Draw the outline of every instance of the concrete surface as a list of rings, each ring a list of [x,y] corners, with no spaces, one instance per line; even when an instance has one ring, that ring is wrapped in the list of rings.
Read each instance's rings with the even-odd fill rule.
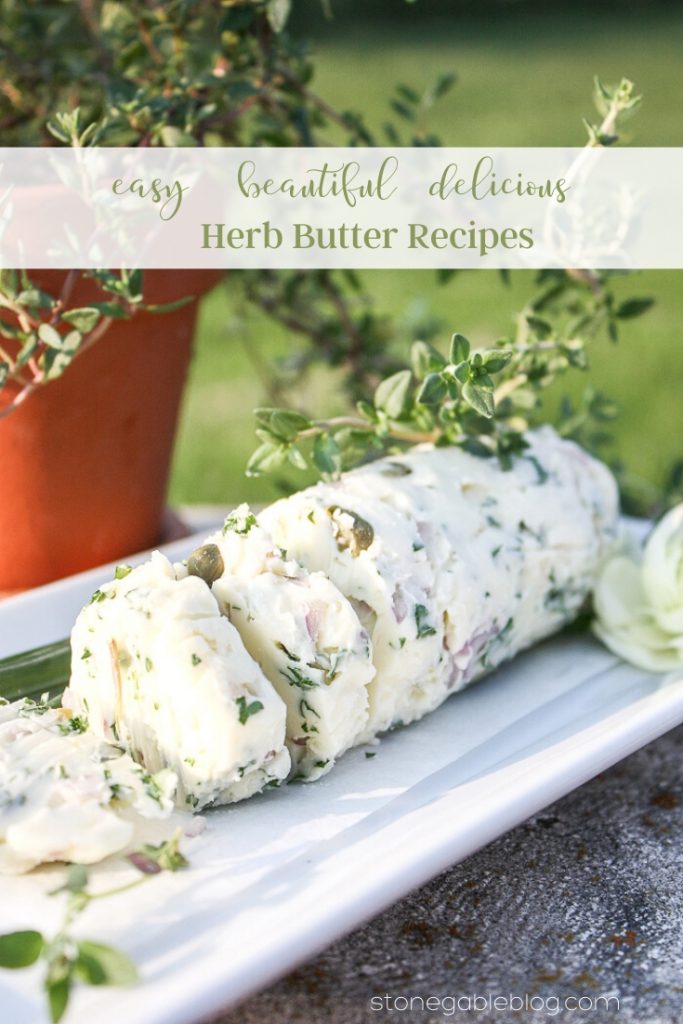
[[[443,1021],[507,1024],[511,1022],[570,1021],[574,1024],[679,1024],[683,1017],[683,731],[682,726],[622,762],[432,882],[248,1002],[217,1018],[215,1024],[372,1024]],[[512,996],[523,1003],[490,1005],[481,1002]],[[565,999],[584,999],[580,1007]],[[608,1007],[601,997],[614,997]]]

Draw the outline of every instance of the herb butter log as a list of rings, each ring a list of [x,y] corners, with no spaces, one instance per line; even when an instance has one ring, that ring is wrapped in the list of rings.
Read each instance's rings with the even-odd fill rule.
[[[194,808],[237,801],[285,778],[291,764],[285,743],[286,707],[246,650],[236,629],[221,613],[210,589],[202,579],[177,572],[165,557],[156,551],[149,562],[135,569],[118,569],[118,578],[101,588],[78,618],[72,633],[72,675],[63,703],[88,720],[90,729],[107,741],[120,743],[151,773],[170,767],[178,777],[178,804]]]
[[[329,771],[337,757],[353,745],[367,726],[368,710],[367,685],[374,674],[369,637],[347,599],[322,572],[309,572],[286,556],[262,528],[246,504],[227,518],[223,529],[210,538],[203,550],[214,548],[219,553],[221,574],[213,583],[212,590],[224,615],[236,626],[247,649],[287,705],[287,741],[296,778],[312,780]]]
[[[367,728],[359,739],[368,739],[380,731],[421,718],[453,693],[524,648],[558,630],[578,613],[593,585],[596,567],[615,534],[618,513],[617,488],[609,471],[572,442],[562,440],[548,427],[528,435],[529,448],[504,472],[497,460],[474,456],[459,448],[422,448],[348,472],[337,483],[319,484],[268,507],[259,518],[278,544],[310,570],[324,572],[354,604],[373,641],[376,675],[369,685],[370,706]]]

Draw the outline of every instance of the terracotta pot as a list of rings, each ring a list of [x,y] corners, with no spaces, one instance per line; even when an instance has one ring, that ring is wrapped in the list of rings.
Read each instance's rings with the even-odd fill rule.
[[[197,300],[175,311],[161,314],[140,313],[126,321],[115,321],[101,340],[75,361],[62,378],[36,391],[15,411],[0,421],[0,593],[36,586],[146,548],[158,542],[180,401],[190,358],[197,308]],[[222,272],[159,270],[145,273],[145,299],[152,303],[168,302],[188,294],[199,297],[219,279]],[[103,297],[94,284],[81,278],[72,294],[69,305],[80,306]],[[66,274],[56,271],[29,271],[29,276],[52,294],[58,293]],[[0,393],[0,409],[16,392],[6,390]]]

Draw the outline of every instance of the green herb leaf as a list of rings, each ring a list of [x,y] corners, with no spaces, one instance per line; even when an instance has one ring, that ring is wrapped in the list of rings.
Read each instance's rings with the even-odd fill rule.
[[[374,399],[375,407],[385,412],[391,420],[400,420],[407,411],[411,403],[410,394],[412,376],[410,370],[401,370],[380,383],[375,392]]]
[[[422,380],[432,373],[437,373],[446,366],[446,360],[440,352],[428,343],[423,341],[415,341],[411,347],[410,354],[410,359],[413,373],[418,380]]]
[[[92,330],[97,325],[101,318],[101,311],[95,307],[81,307],[66,311],[62,315],[62,319],[73,325],[79,331],[86,334]]]
[[[484,355],[484,364],[488,373],[498,373],[508,364],[513,357],[513,352],[507,351],[494,350]]]
[[[26,930],[0,935],[0,967],[11,969],[18,969],[30,966],[38,960],[44,948],[44,938],[39,932],[32,930]]]
[[[552,326],[549,322],[536,316],[531,315],[526,317],[526,321],[528,325],[539,337],[544,338],[552,336],[553,331]]]
[[[320,434],[315,438],[313,446],[313,463],[325,478],[334,477],[340,473],[342,468],[342,455],[341,450],[334,437],[328,434]]]
[[[54,896],[65,892],[73,895],[85,893],[88,879],[88,871],[85,865],[77,864],[73,864],[68,867],[65,881],[55,889],[50,891],[49,895]]]
[[[235,699],[238,707],[239,722],[244,725],[251,716],[263,710],[264,706],[262,702],[257,699],[248,703],[246,696],[241,696]]]
[[[45,987],[47,992],[48,1003],[52,1024],[57,1024],[63,1017],[68,1005],[70,994],[72,979],[70,972],[65,975],[54,980],[47,979]]]
[[[467,338],[457,332],[452,335],[449,353],[449,362],[456,365],[468,359],[471,348],[470,343]]]
[[[248,462],[246,469],[246,475],[249,477],[254,477],[273,470],[282,466],[286,459],[287,455],[286,448],[280,445],[269,442],[265,442],[253,453]]]
[[[136,966],[128,956],[119,950],[107,945],[90,941],[80,941],[77,946],[78,954],[75,964],[77,972],[91,985],[111,985],[120,986],[134,984],[138,979],[138,972]]]
[[[650,298],[634,298],[625,301],[618,306],[615,313],[616,317],[620,319],[630,319],[635,318],[641,315],[651,308],[654,303],[654,299]]]
[[[268,408],[257,408],[254,414],[257,420],[269,434],[280,441],[291,441],[302,431],[311,426],[311,420],[300,413],[286,409]]]
[[[477,385],[468,380],[462,387],[462,395],[464,400],[479,414],[487,418],[491,418],[494,414],[495,404],[493,395],[491,390]]]
[[[63,342],[61,334],[52,326],[46,323],[42,323],[38,329],[38,337],[43,343],[54,349],[61,350],[63,346]]]
[[[448,386],[446,381],[440,373],[430,373],[424,381],[417,398],[417,402],[422,405],[434,406],[442,402],[448,392]]]
[[[454,86],[457,80],[457,74],[447,72],[439,75],[439,76],[433,89],[433,94],[435,98],[441,98]]]

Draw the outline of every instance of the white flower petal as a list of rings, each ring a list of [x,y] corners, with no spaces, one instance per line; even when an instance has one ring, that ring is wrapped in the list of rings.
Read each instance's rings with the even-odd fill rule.
[[[640,567],[627,557],[618,556],[608,562],[600,571],[594,590],[594,604],[599,620],[611,627],[625,626],[631,623],[635,617],[644,613],[647,603],[642,583]]]
[[[593,632],[612,652],[635,666],[651,672],[667,672],[683,667],[683,645],[668,643],[661,633],[650,627],[644,619],[630,628],[608,629],[599,620],[593,623]]]
[[[596,635],[616,654],[635,665],[649,671],[662,672],[683,668],[683,504],[666,515],[648,539],[641,559],[623,548],[615,553],[599,571],[594,594],[596,618],[593,628]]]
[[[683,611],[683,503],[670,511],[655,528],[646,542],[643,559],[643,584],[650,604],[668,613]]]
[[[664,609],[656,606],[652,607],[652,613],[660,628],[667,633],[673,638],[681,638],[683,641],[683,601],[679,607],[670,609]]]

